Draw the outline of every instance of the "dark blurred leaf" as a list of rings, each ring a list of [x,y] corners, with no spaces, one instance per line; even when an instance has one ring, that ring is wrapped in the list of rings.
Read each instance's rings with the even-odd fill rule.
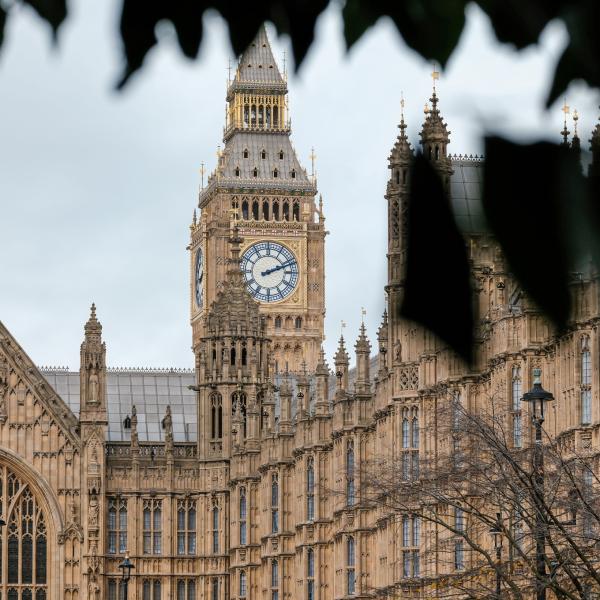
[[[181,50],[188,58],[196,58],[202,38],[202,15],[207,6],[204,2],[180,0],[124,0],[120,23],[120,28],[126,59],[126,68],[118,84],[119,89],[123,87],[133,73],[140,68],[148,51],[158,42],[155,33],[156,24],[165,19],[173,23]]]
[[[575,4],[565,13],[564,18],[569,35],[569,42],[557,64],[552,85],[547,98],[546,105],[550,106],[555,100],[565,92],[570,82],[580,79],[586,81],[591,87],[600,87],[600,34],[599,30],[600,22],[600,2],[587,0]]]
[[[42,18],[51,26],[55,38],[59,27],[65,19],[67,15],[67,11],[66,0],[23,0],[25,4],[30,5],[38,14]]]
[[[492,26],[499,41],[514,44],[518,50],[538,41],[539,36],[548,23],[559,15],[562,6],[566,3],[562,0],[505,0],[501,2],[497,0],[479,0],[477,2],[490,18]]]
[[[425,326],[447,343],[470,364],[472,356],[473,328],[472,297],[470,273],[465,242],[458,230],[451,209],[449,199],[445,192],[440,179],[428,160],[419,153],[415,158],[411,172],[411,183],[408,216],[407,264],[404,296],[401,308],[401,315]]]
[[[0,4],[0,46],[1,48],[4,38],[4,30],[7,18],[7,15],[5,11]]]
[[[577,265],[588,250],[586,224],[581,221],[586,194],[583,190],[583,177],[574,155],[563,147],[548,143],[520,145],[495,137],[486,138],[486,150],[484,196],[484,208],[491,230],[501,246],[512,271],[530,297],[560,329],[564,327],[570,314],[571,300],[568,286],[570,271],[577,270]]]
[[[465,22],[465,0],[415,0],[366,2],[359,0],[347,0],[343,10],[345,40],[349,48],[361,37],[363,33],[381,17],[388,16],[392,19],[407,45],[427,59],[434,59],[444,66],[461,37]]]

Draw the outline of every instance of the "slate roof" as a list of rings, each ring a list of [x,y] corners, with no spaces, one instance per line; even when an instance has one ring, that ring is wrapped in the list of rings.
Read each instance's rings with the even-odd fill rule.
[[[232,91],[235,89],[244,89],[247,87],[256,87],[255,83],[270,89],[286,89],[286,84],[279,70],[273,55],[264,24],[260,28],[255,39],[247,48],[242,55],[240,59],[232,87]]]
[[[220,179],[226,178],[236,181],[244,180],[257,183],[262,187],[266,181],[276,184],[292,184],[299,187],[314,186],[299,162],[287,132],[278,133],[274,132],[265,133],[257,132],[237,132],[228,142],[224,148],[222,163],[219,170]],[[248,150],[248,158],[244,158],[244,150]],[[257,171],[257,177],[253,177],[255,167]],[[266,158],[261,158],[264,149]],[[240,172],[239,177],[235,171],[239,168]],[[283,159],[280,158],[280,152],[283,152]],[[273,175],[277,169],[277,178]],[[292,171],[296,173],[292,178]]]
[[[107,372],[108,441],[130,441],[130,430],[124,429],[123,422],[126,416],[131,415],[131,406],[135,404],[138,417],[138,431],[140,441],[164,441],[164,432],[161,425],[167,405],[171,405],[174,442],[197,441],[197,422],[196,393],[187,387],[196,383],[193,370],[146,370],[112,369]],[[41,367],[40,371],[55,391],[69,406],[75,415],[79,416],[80,400],[79,373],[61,369]]]
[[[487,229],[481,200],[483,189],[483,160],[479,158],[455,157],[451,157],[454,172],[450,181],[450,193],[455,219],[459,228],[467,234],[485,233]]]

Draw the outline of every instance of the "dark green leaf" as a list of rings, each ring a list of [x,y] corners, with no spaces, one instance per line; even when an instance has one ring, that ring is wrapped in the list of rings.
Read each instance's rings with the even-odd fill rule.
[[[471,279],[465,242],[458,230],[450,206],[450,202],[439,177],[429,161],[419,153],[415,158],[411,172],[411,185],[408,212],[407,262],[404,297],[400,311],[402,316],[424,325],[450,346],[470,364],[472,356],[473,330],[473,313]]]
[[[556,99],[562,95],[572,81],[580,79],[586,81],[591,87],[600,87],[600,36],[597,29],[600,24],[600,2],[594,1],[581,2],[572,7],[565,15],[565,21],[569,35],[569,42],[556,67],[553,82],[547,98],[546,105],[550,106]]]
[[[0,46],[1,48],[4,38],[4,30],[7,18],[7,14],[5,10],[0,5]]]
[[[126,65],[125,70],[118,84],[119,89],[123,87],[131,75],[141,67],[147,53],[157,42],[155,31],[156,25],[161,21],[166,20],[171,21],[175,28],[180,48],[187,57],[192,58],[196,57],[202,40],[202,15],[207,5],[202,2],[189,2],[185,0],[124,0],[120,24],[120,28],[126,59]]]
[[[560,329],[564,327],[570,314],[571,300],[569,289],[570,271],[576,270],[576,265],[585,251],[582,244],[586,235],[579,220],[573,217],[583,214],[578,199],[584,199],[582,174],[573,154],[562,147],[548,143],[520,145],[495,137],[486,138],[486,151],[484,193],[484,209],[492,232],[501,245],[510,268],[530,298]]]
[[[405,0],[401,2],[382,1],[372,2],[359,2],[359,0],[349,0],[343,10],[345,39],[348,47],[355,43],[368,27],[375,23],[380,17],[389,16],[395,24],[406,44],[427,59],[434,59],[444,66],[461,37],[465,22],[465,0]]]
[[[31,6],[38,14],[43,19],[51,26],[55,38],[59,27],[65,19],[67,15],[67,11],[66,0],[22,0],[27,4]]]
[[[540,35],[548,23],[559,15],[564,2],[560,0],[505,0],[501,2],[497,0],[477,0],[480,7],[487,13],[490,18],[492,26],[499,41],[513,44],[520,49],[537,42]]]

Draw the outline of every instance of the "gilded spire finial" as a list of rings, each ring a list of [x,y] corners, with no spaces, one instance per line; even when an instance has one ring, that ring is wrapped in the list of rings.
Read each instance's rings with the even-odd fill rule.
[[[314,151],[314,147],[311,147],[311,152],[309,156],[309,157],[311,161],[311,176],[314,182],[314,180],[316,175],[315,170],[315,163],[316,155]]]
[[[433,70],[431,74],[433,91],[430,100],[432,104],[432,110],[434,113],[437,109],[437,103],[436,82],[439,78],[440,74],[436,67],[435,62],[433,65]]]
[[[573,115],[572,117],[574,125],[574,137],[578,137],[577,125],[578,123],[579,117],[577,109],[573,109]]]
[[[205,166],[204,162],[201,162],[201,165],[199,171],[201,175],[201,187],[203,190],[204,186],[204,180],[205,170]]]
[[[563,107],[561,109],[563,113],[564,119],[564,124],[563,129],[561,132],[563,139],[562,145],[567,146],[569,145],[568,138],[569,133],[570,133],[567,129],[567,116],[570,112],[570,108],[567,104],[566,96],[564,99]]]

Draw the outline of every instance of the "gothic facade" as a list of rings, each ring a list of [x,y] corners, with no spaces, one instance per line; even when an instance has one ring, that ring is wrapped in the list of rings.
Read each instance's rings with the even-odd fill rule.
[[[274,61],[264,29],[242,57],[229,88],[224,150],[199,199],[200,217],[194,216],[190,233],[190,304],[195,370],[115,370],[106,367],[106,349],[94,305],[85,327],[79,372],[35,366],[7,329],[0,323],[0,512],[5,520],[0,541],[0,598],[11,600],[118,600],[122,593],[118,566],[127,552],[135,566],[128,596],[140,600],[326,600],[373,597],[384,589],[397,598],[430,597],[419,582],[468,567],[469,555],[457,540],[442,536],[429,525],[373,506],[362,497],[362,466],[381,456],[397,462],[407,483],[420,477],[420,467],[435,453],[453,451],[452,440],[441,434],[436,419],[440,407],[453,397],[469,407],[493,398],[504,407],[514,447],[529,443],[528,416],[517,400],[531,385],[533,367],[542,367],[545,387],[558,399],[547,419],[548,429],[593,453],[600,446],[599,291],[596,273],[582,273],[573,291],[576,306],[569,332],[558,338],[512,278],[493,239],[482,231],[480,200],[482,161],[448,155],[449,134],[439,110],[435,89],[421,132],[421,144],[450,190],[456,218],[467,239],[477,296],[478,330],[475,367],[470,371],[428,331],[396,317],[402,293],[407,189],[412,152],[403,119],[389,159],[390,177],[385,195],[389,218],[387,304],[373,353],[363,324],[355,344],[354,369],[343,337],[330,369],[323,354],[325,218],[314,180],[300,165],[290,141],[285,80]],[[592,138],[596,169],[600,139],[599,125]]]

